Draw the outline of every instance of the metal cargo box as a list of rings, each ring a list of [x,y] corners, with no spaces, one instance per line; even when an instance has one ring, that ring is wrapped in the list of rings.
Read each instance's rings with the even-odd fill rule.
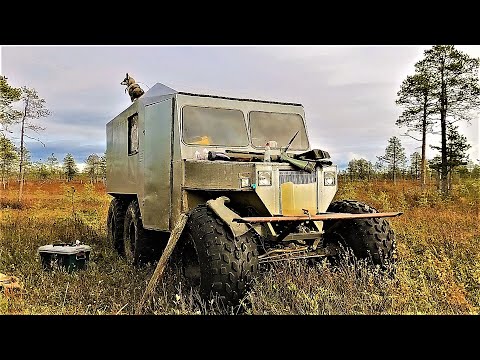
[[[61,269],[71,272],[81,269],[86,269],[91,250],[91,246],[80,244],[79,245],[73,244],[63,244],[52,244],[41,246],[38,249],[44,270]]]

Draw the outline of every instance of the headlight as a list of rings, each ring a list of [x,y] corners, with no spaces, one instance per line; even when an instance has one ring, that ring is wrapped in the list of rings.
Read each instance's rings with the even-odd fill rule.
[[[258,182],[257,180],[258,186],[268,186],[272,185],[272,172],[270,171],[259,171],[258,174]]]
[[[324,185],[327,186],[334,186],[336,183],[336,173],[334,172],[325,172],[324,175]]]
[[[241,180],[241,188],[245,188],[250,186],[250,180],[251,179],[242,177]]]

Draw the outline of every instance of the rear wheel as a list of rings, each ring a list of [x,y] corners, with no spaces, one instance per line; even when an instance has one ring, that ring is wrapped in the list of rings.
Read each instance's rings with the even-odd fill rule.
[[[119,198],[113,198],[110,203],[107,218],[107,237],[109,242],[119,254],[123,254],[123,241],[124,221],[127,205],[123,199]]]
[[[394,233],[390,226],[389,222],[384,218],[366,218],[364,219],[340,220],[332,220],[324,222],[324,228],[325,232],[324,236],[327,243],[339,244],[347,248],[351,249],[356,258],[363,259],[368,259],[375,265],[379,265],[382,269],[386,269],[389,264],[395,264],[395,250],[396,246],[395,242]],[[326,212],[347,213],[352,213],[356,214],[367,213],[374,213],[379,212],[374,208],[359,201],[347,200],[342,200],[331,203]]]
[[[146,232],[143,227],[139,206],[137,199],[130,202],[127,208],[124,220],[123,235],[123,254],[129,263],[136,265],[147,262],[149,260],[146,253],[146,246],[148,239]]]
[[[181,238],[182,250],[182,263],[185,276],[195,285],[199,285],[202,298],[207,299],[213,294],[217,294],[226,305],[237,305],[239,301],[246,293],[252,280],[258,274],[258,254],[254,236],[252,230],[238,237],[234,237],[228,226],[205,205],[199,205],[191,211],[190,215]]]

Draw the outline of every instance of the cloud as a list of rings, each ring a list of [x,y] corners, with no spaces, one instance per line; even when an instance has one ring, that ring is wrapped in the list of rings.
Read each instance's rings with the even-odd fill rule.
[[[414,63],[420,59],[429,45],[421,46],[6,46],[2,48],[2,73],[7,75],[12,85],[34,87],[45,100],[53,115],[39,121],[48,129],[40,135],[47,148],[31,144],[33,157],[45,156],[53,151],[63,154],[71,151],[78,159],[88,156],[87,152],[103,153],[105,146],[105,124],[129,105],[130,100],[120,83],[128,71],[146,91],[158,81],[179,91],[302,103],[305,108],[307,124],[312,146],[329,151],[335,162],[345,165],[353,154],[360,154],[374,163],[376,156],[383,154],[389,138],[394,135],[400,137],[404,130],[394,125],[401,111],[395,104],[396,94],[403,79],[414,71]],[[478,122],[470,127],[460,127],[473,146],[469,153],[478,153]],[[419,143],[407,137],[400,138],[408,154],[418,150]],[[473,56],[480,56],[480,46],[458,46]],[[438,140],[432,135],[429,139],[431,145]]]

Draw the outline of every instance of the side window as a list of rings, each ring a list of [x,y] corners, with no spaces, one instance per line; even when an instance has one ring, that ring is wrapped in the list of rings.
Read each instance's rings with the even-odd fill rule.
[[[138,114],[134,114],[128,118],[128,155],[133,155],[138,153],[139,142],[138,125]]]

